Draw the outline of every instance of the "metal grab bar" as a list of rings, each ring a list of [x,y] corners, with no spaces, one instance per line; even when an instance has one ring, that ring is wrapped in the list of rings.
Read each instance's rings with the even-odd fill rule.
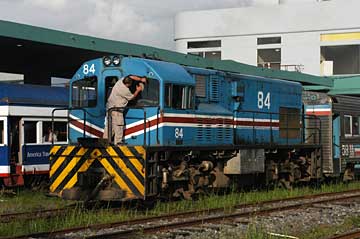
[[[67,122],[68,120],[67,129],[67,139],[69,143],[70,141],[70,136],[69,132],[70,124],[70,111],[75,110],[79,110],[83,111],[83,119],[84,123],[83,134],[84,139],[86,136],[85,130],[86,128],[86,116],[87,112],[86,110],[82,108],[70,107],[64,107],[62,108],[56,108],[52,110],[52,132],[54,132],[54,122],[55,112],[58,111],[62,111],[67,110]],[[54,139],[52,136],[52,146],[54,143]]]
[[[138,109],[143,110],[144,132],[144,142],[143,144],[144,146],[148,143],[146,142],[147,138],[146,133],[147,125],[148,123],[150,127],[150,120],[147,119],[147,114],[145,109],[151,107],[138,107],[134,106],[136,107],[112,107],[108,109],[106,114],[108,127],[107,126],[108,134],[108,142],[112,144],[112,139],[111,141],[112,135],[112,112],[116,111],[117,112],[122,112],[122,113],[129,109]],[[157,114],[156,125],[157,123],[156,132],[156,139],[158,144],[159,142],[159,116],[160,108],[158,105],[157,110]],[[125,118],[123,115],[124,119],[124,124],[120,126],[125,126]],[[149,132],[149,138],[150,136],[150,130]]]

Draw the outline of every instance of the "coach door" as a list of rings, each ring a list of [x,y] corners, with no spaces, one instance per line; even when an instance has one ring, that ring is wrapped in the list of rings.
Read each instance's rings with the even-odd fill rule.
[[[196,132],[194,125],[197,123],[195,117],[195,109],[194,87],[190,85],[184,85],[168,83],[165,86],[165,96],[164,109],[164,117],[163,121],[165,126],[163,130],[164,135],[164,144],[173,145],[194,145]]]

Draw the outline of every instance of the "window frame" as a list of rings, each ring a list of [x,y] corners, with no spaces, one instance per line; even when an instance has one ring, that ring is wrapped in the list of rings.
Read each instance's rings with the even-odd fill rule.
[[[344,132],[343,133],[344,137],[348,138],[355,137],[360,137],[360,116],[355,116],[348,114],[344,114],[343,117],[343,128]],[[349,128],[350,134],[346,133],[345,117],[350,119],[349,124]],[[356,127],[358,128],[357,132],[354,132],[354,128],[353,126],[354,122],[354,118],[357,119],[358,126]]]
[[[49,145],[53,143],[51,142],[43,142],[43,122],[51,122],[51,118],[31,118],[25,117],[20,120],[20,128],[19,132],[20,142],[20,146],[24,146],[25,145],[29,146],[34,145]],[[36,143],[25,143],[25,132],[24,123],[26,122],[36,122]],[[54,142],[54,146],[56,144],[68,144],[69,142],[69,129],[67,119],[60,118],[56,118],[55,120],[54,118],[54,122],[65,122],[66,124],[66,141],[58,141]]]
[[[257,44],[258,46],[269,45],[277,45],[275,44],[280,45],[282,42],[282,37],[280,36],[271,36],[267,37],[258,37],[257,40]],[[269,40],[271,39],[277,39],[280,41],[276,42],[263,43],[259,43],[260,41],[265,40]]]
[[[77,80],[72,82],[71,85],[71,106],[77,108],[94,108],[98,106],[99,100],[98,98],[99,94],[98,90],[99,88],[98,86],[99,82],[97,75]],[[83,82],[84,82],[91,79],[95,79],[96,83],[94,93],[95,91],[95,100],[94,104],[89,105],[89,100],[85,101],[88,103],[87,104],[85,107],[82,103],[80,103],[76,105],[74,103],[74,96],[73,98],[74,90],[74,83],[76,87],[76,83]],[[80,101],[83,102],[85,102],[84,101]],[[82,87],[84,87],[83,85]],[[89,87],[88,85],[87,87]]]
[[[135,102],[134,106],[143,107],[159,107],[160,105],[160,91],[161,83],[158,79],[154,78],[148,78],[148,83],[144,84],[144,90],[140,92],[140,93],[135,99],[134,98]],[[156,82],[156,90],[155,90],[157,95],[156,104],[150,103],[152,104],[142,104],[138,102],[144,100],[152,100],[149,98],[144,98],[144,96],[145,92],[148,97],[151,94],[147,94],[149,87],[153,87]],[[139,83],[137,81],[133,81],[132,89],[131,92],[134,93],[136,89],[136,85]],[[129,104],[131,102],[130,100]],[[141,99],[140,97],[141,95]]]
[[[359,137],[360,135],[359,125],[359,121],[360,117],[358,116],[352,116],[351,128],[352,132],[352,137]],[[357,132],[354,132],[354,119],[358,120],[357,121],[357,125],[358,123],[357,128]]]
[[[192,41],[188,41],[187,44],[187,49],[194,49],[211,48],[221,48],[222,46],[222,42],[220,38],[220,40],[216,39],[214,40],[208,40]],[[206,45],[207,44],[209,45]]]
[[[0,117],[0,124],[2,123],[3,128],[2,143],[0,140],[0,146],[4,146],[8,145],[8,118],[6,117]]]
[[[195,86],[190,85],[186,85],[170,83],[166,83],[164,87],[164,93],[165,91],[164,98],[164,108],[179,110],[191,110],[195,109]],[[182,90],[181,106],[182,107],[178,108],[173,107],[173,104],[174,86],[177,86],[182,87],[181,92]],[[169,106],[168,102],[169,103],[171,104]]]
[[[344,136],[347,137],[353,137],[352,126],[352,117],[354,116],[350,115],[344,115],[343,117],[344,121],[343,123],[344,131]],[[349,118],[350,119],[349,126],[350,134],[347,134],[346,131],[345,118]]]
[[[57,123],[65,123],[66,131],[66,141],[59,141],[61,140],[54,141],[54,144],[64,144],[68,143],[69,130],[68,129],[68,124],[67,120],[63,119],[54,119],[54,124]],[[39,133],[42,133],[38,136],[40,136],[41,144],[52,144],[52,142],[43,142],[44,132],[43,128],[44,129],[43,125],[45,125],[42,123],[47,122],[52,123],[51,119],[49,120],[42,120],[39,126],[41,130],[39,130]],[[57,138],[58,139],[59,139],[58,135]]]

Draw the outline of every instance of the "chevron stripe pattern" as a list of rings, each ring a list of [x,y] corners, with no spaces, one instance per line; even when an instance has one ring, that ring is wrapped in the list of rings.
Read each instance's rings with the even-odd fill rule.
[[[97,160],[107,173],[113,177],[113,181],[123,190],[126,192],[126,199],[144,198],[145,194],[145,168],[146,150],[141,146],[111,146],[100,148],[89,148],[77,146],[53,146],[50,152],[50,192],[60,195],[64,189],[70,189],[77,185],[78,179],[78,173],[86,172]]]

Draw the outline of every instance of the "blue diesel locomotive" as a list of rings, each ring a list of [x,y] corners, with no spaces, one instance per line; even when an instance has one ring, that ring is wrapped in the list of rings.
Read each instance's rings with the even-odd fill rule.
[[[186,67],[172,63],[139,58],[113,56],[96,59],[84,63],[71,80],[70,97],[69,146],[54,145],[50,152],[50,192],[63,198],[81,200],[115,200],[146,199],[158,196],[191,198],[194,194],[203,192],[210,189],[227,188],[234,182],[242,184],[249,178],[269,183],[279,183],[287,187],[295,182],[316,180],[322,176],[319,118],[313,115],[303,115],[302,87],[299,83],[251,76],[200,68]],[[128,104],[126,108],[115,108],[106,110],[106,102],[113,85],[127,75],[146,76],[148,82],[139,96]],[[102,139],[106,119],[111,123],[110,111],[124,111],[125,125],[124,135],[125,145],[113,145],[110,139]]]
[[[49,135],[49,132],[52,128],[52,110],[56,107],[68,107],[68,89],[57,87],[53,87],[33,85],[24,85],[0,83],[0,186],[10,187],[27,185],[31,186],[38,185],[39,183],[48,179],[49,167],[48,156],[52,141],[56,144],[67,144],[67,119],[66,112],[62,112],[56,115],[54,119],[54,129],[53,134]]]

